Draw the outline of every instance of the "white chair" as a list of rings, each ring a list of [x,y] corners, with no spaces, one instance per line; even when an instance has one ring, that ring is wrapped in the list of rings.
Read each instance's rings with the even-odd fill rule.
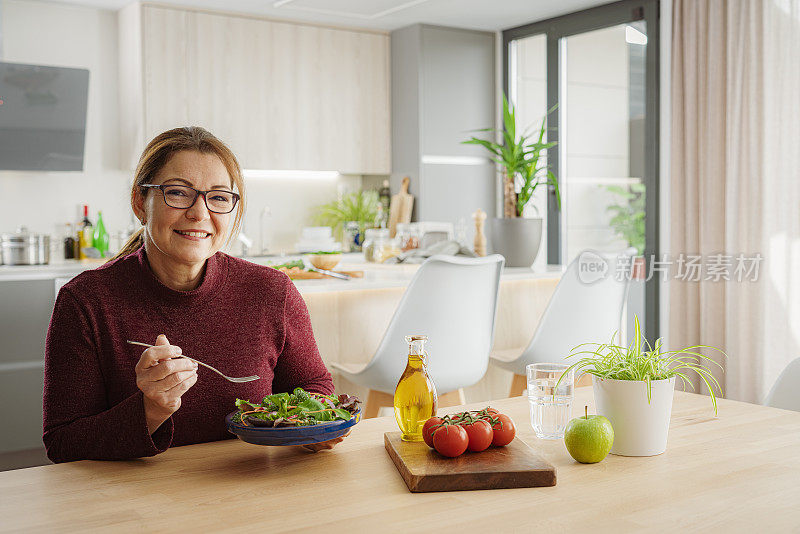
[[[784,409],[796,411],[800,411],[800,358],[797,358],[788,364],[788,365],[781,373],[764,401],[764,405]]]
[[[482,258],[467,258],[435,255],[425,261],[413,277],[371,361],[365,365],[331,364],[347,380],[370,389],[365,410],[365,417],[376,417],[380,406],[392,406],[394,391],[407,363],[406,335],[419,334],[427,335],[428,370],[440,396],[440,406],[464,404],[463,389],[481,380],[486,371],[493,342],[499,284],[504,258],[498,254]]]
[[[519,396],[526,388],[526,365],[534,363],[571,363],[564,359],[573,348],[583,343],[610,342],[614,333],[620,331],[621,315],[627,296],[628,283],[627,276],[617,276],[617,262],[626,261],[630,265],[631,256],[627,253],[620,256],[610,257],[594,255],[608,262],[608,270],[606,276],[590,283],[591,277],[580,273],[582,255],[571,262],[559,282],[528,346],[522,351],[499,351],[491,354],[491,363],[514,373],[509,396]]]

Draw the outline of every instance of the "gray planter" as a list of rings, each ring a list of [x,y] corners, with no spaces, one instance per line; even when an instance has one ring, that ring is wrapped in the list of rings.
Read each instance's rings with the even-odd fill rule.
[[[493,218],[490,225],[490,240],[489,245],[493,252],[505,256],[505,266],[510,267],[531,267],[538,253],[541,241],[542,229],[542,218]]]

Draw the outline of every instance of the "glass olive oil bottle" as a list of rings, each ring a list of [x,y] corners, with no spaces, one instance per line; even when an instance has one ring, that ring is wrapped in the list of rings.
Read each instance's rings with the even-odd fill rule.
[[[436,415],[438,399],[436,389],[427,371],[427,354],[424,349],[424,345],[427,340],[427,336],[415,335],[404,338],[409,345],[408,362],[396,388],[394,396],[394,411],[397,422],[403,433],[402,440],[407,441],[423,441],[422,429],[427,419]]]

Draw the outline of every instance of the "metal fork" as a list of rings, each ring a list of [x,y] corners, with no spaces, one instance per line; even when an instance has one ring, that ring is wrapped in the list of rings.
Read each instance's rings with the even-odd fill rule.
[[[230,377],[224,374],[215,368],[209,365],[197,360],[184,355],[179,356],[180,357],[188,359],[213,371],[221,376],[230,382],[239,383],[249,382],[260,379],[260,376],[237,377]],[[155,346],[150,344],[128,340],[127,343],[150,348]]]

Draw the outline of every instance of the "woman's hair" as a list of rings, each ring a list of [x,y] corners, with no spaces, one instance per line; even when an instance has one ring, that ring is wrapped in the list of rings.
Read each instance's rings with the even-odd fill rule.
[[[148,192],[140,186],[151,183],[156,175],[166,164],[172,155],[180,151],[192,151],[204,154],[215,154],[225,166],[232,182],[241,198],[237,205],[233,226],[229,239],[236,235],[240,229],[245,205],[245,193],[244,182],[240,166],[235,156],[228,146],[204,128],[197,126],[189,126],[168,130],[155,137],[144,150],[137,165],[131,191],[131,203],[133,204],[137,191],[144,195]],[[142,246],[144,229],[140,227],[128,240],[111,260],[130,254]]]

